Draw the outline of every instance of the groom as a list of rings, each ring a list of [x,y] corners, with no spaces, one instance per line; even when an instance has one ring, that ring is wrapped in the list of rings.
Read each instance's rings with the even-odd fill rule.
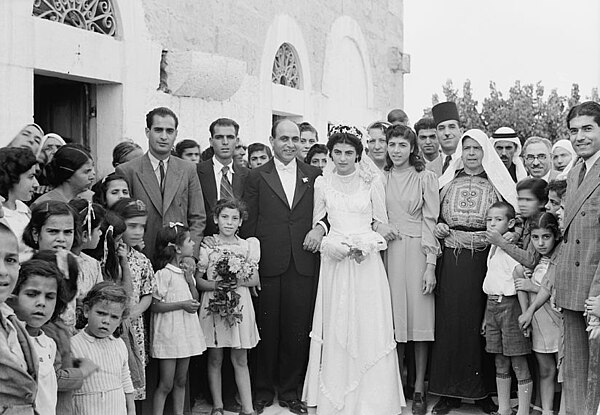
[[[274,155],[273,159],[256,169],[252,169],[247,179],[244,199],[248,207],[249,216],[242,229],[243,237],[256,236],[261,243],[261,257],[259,267],[261,289],[257,303],[256,316],[261,339],[256,349],[256,369],[254,379],[255,407],[259,414],[268,406],[272,405],[276,390],[280,406],[287,407],[295,414],[306,414],[307,410],[298,395],[305,374],[309,348],[309,338],[314,300],[317,251],[325,231],[325,225],[318,224],[312,229],[314,182],[321,170],[297,160],[296,155],[300,148],[299,129],[295,123],[286,119],[280,119],[273,125],[270,140]]]

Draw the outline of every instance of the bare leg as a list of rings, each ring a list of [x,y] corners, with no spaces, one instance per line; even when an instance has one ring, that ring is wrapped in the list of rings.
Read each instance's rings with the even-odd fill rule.
[[[415,388],[415,392],[425,393],[425,377],[427,366],[429,346],[429,342],[414,342],[415,356],[416,371]]]
[[[153,415],[162,415],[164,411],[164,405],[167,397],[173,388],[173,383],[176,366],[176,359],[159,359],[159,384],[154,393],[153,402]]]
[[[231,359],[235,374],[236,382],[240,396],[243,413],[252,413],[254,409],[253,408],[250,379],[247,361],[247,349],[231,349]]]
[[[185,395],[185,388],[190,358],[183,358],[177,359],[172,395],[173,399],[173,413],[176,415],[183,415],[184,411]]]
[[[553,407],[554,392],[555,386],[556,365],[555,356],[551,353],[539,353],[535,353],[539,366],[540,388],[541,394],[542,408],[544,413],[552,413]]]
[[[209,386],[213,401],[213,408],[223,408],[221,371],[223,356],[223,350],[216,348],[208,348],[208,374]]]

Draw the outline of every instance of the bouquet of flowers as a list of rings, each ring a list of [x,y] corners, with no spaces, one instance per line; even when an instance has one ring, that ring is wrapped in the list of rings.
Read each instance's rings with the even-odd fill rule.
[[[215,262],[215,269],[216,273],[220,278],[213,296],[210,300],[206,309],[210,315],[221,317],[231,328],[242,321],[242,306],[240,306],[240,296],[236,291],[238,284],[249,280],[257,270],[257,264],[248,261],[244,256],[228,250],[223,250],[213,253],[219,256]]]

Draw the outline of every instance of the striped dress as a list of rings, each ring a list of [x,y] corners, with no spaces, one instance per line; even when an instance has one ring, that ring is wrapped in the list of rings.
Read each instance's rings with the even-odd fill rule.
[[[103,339],[92,337],[83,330],[71,339],[72,355],[77,358],[88,358],[98,365],[100,369],[84,380],[82,387],[74,393],[73,403],[75,414],[96,415],[127,415],[125,394],[134,392],[128,365],[128,352],[123,340],[110,336]]]

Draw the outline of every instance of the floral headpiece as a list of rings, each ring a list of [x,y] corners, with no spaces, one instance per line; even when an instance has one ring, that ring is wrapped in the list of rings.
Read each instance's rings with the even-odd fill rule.
[[[363,135],[361,131],[355,127],[353,126],[340,125],[336,125],[332,127],[330,131],[330,135],[337,134],[351,134],[359,138],[360,139],[362,139]]]

